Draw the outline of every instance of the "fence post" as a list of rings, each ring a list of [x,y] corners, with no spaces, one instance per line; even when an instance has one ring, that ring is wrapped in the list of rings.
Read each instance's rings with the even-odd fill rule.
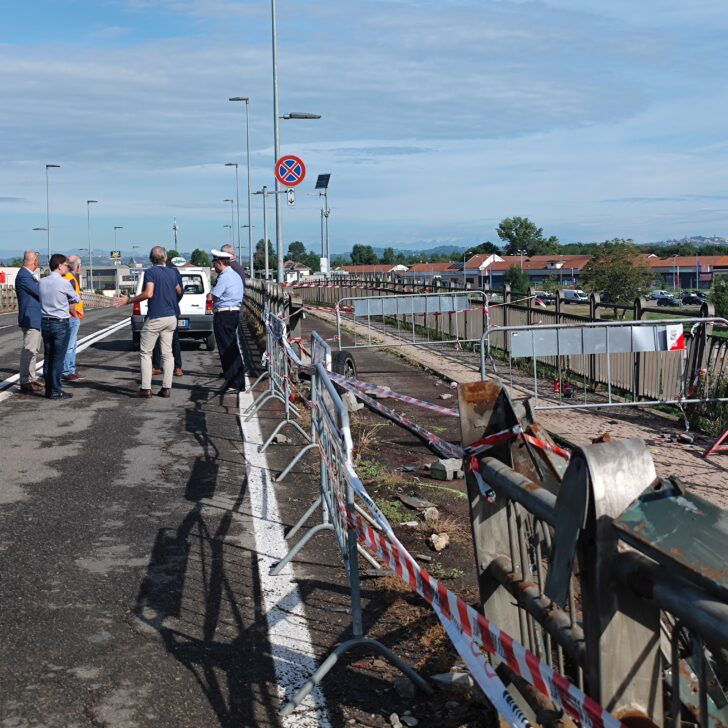
[[[638,401],[641,397],[642,393],[641,381],[642,359],[642,355],[638,352],[633,353],[633,383],[632,392],[634,401]],[[641,320],[646,317],[646,313],[644,309],[647,303],[645,299],[639,297],[635,299],[633,306],[633,319],[636,321]]]
[[[533,325],[533,305],[534,299],[532,298],[535,294],[535,288],[531,286],[528,288],[527,295],[528,297],[526,302],[527,306],[527,325]]]
[[[584,447],[572,461],[562,483],[563,499],[568,499],[567,479],[578,489],[589,488],[591,501],[585,528],[580,539],[580,565],[582,605],[587,657],[585,672],[588,693],[616,717],[645,715],[656,725],[663,725],[662,694],[662,659],[660,639],[660,606],[650,604],[617,581],[613,564],[618,552],[618,535],[612,523],[641,492],[655,480],[656,474],[652,458],[641,440],[635,438]]]

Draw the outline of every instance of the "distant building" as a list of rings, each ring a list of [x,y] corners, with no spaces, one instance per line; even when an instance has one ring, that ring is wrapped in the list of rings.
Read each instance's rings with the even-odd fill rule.
[[[407,266],[400,264],[378,264],[374,265],[348,265],[340,266],[335,270],[353,275],[368,274],[378,274],[382,275],[393,274],[398,275],[404,273],[408,270]]]
[[[311,269],[303,264],[292,260],[286,260],[284,263],[284,275],[286,283],[294,283],[299,281],[303,278],[311,275]]]
[[[98,290],[112,292],[118,290],[123,293],[135,292],[138,279],[145,267],[138,263],[134,267],[125,264],[115,265],[94,265],[92,278],[87,266],[82,266],[80,286],[86,290]]]

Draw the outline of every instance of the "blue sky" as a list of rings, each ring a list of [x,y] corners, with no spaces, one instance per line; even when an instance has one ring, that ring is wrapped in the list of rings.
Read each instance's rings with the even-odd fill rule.
[[[302,156],[309,176],[298,191],[296,208],[285,210],[284,238],[319,249],[319,201],[312,188],[318,172],[332,172],[330,233],[333,251],[349,250],[355,242],[415,248],[496,240],[495,225],[506,215],[525,215],[565,241],[631,237],[644,242],[689,234],[728,235],[727,53],[728,14],[717,0],[610,1],[570,0],[278,0],[281,111],[316,112],[321,121],[281,121],[282,151]],[[253,190],[273,181],[270,3],[266,0],[5,0],[0,19],[0,252],[45,246],[45,237],[31,228],[45,225],[44,163],[59,163],[63,168],[50,171],[53,248],[69,251],[86,244],[86,198],[100,200],[93,212],[94,248],[111,249],[116,224],[123,249],[169,243],[173,216],[178,218],[182,249],[216,246],[225,240],[230,207],[221,200],[234,195],[234,172],[223,163],[244,160],[243,108],[226,101],[231,95],[250,95]],[[255,238],[262,236],[261,201],[254,197]]]

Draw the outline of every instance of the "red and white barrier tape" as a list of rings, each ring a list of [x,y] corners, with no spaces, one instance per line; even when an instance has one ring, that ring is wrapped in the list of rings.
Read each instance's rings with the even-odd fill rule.
[[[571,453],[567,450],[558,446],[546,442],[527,433],[523,432],[522,435],[527,442],[539,448],[548,452],[552,452],[568,461],[571,457]]]
[[[484,652],[497,655],[517,674],[566,712],[581,722],[585,728],[624,728],[623,724],[546,663],[496,626],[421,568],[397,538],[387,520],[367,493],[350,465],[348,471],[352,486],[367,506],[383,532],[376,532],[358,513],[350,514],[350,526],[356,530],[359,541],[401,578],[433,607],[450,635],[454,626],[460,636],[452,642],[469,667],[476,660],[480,668],[472,674],[477,679],[492,670],[486,660]],[[510,703],[504,701],[502,695],[495,705],[513,726],[529,725],[524,716]],[[477,680],[491,700],[493,683],[483,684]]]
[[[463,452],[461,447],[448,442],[415,423],[405,416],[371,398],[353,385],[347,382],[345,376],[341,382],[337,379],[341,376],[329,372],[329,376],[341,386],[354,394],[371,409],[376,411],[395,422],[419,437],[442,457],[451,458],[462,458]]]
[[[332,380],[342,385],[349,384],[367,394],[380,394],[392,399],[396,400],[452,417],[458,417],[459,413],[452,409],[432,403],[418,399],[412,396],[398,393],[388,388],[367,383],[353,378],[345,377],[342,375],[331,372],[328,374]]]

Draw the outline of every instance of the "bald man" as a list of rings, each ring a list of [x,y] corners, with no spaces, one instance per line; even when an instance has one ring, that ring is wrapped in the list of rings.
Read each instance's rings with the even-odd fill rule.
[[[62,377],[64,381],[73,382],[82,381],[82,377],[76,372],[76,348],[78,331],[84,314],[84,305],[82,300],[79,279],[81,268],[81,260],[79,256],[73,255],[67,258],[68,272],[63,277],[70,282],[80,299],[80,303],[70,305],[69,310],[70,315],[69,324],[69,338],[63,365]]]
[[[18,302],[18,324],[23,333],[23,342],[21,351],[19,377],[20,391],[25,394],[34,394],[43,391],[44,386],[36,377],[36,364],[38,354],[42,351],[43,345],[41,330],[41,310],[38,275],[39,257],[35,251],[25,251],[23,259],[23,266],[16,276],[15,289]]]

